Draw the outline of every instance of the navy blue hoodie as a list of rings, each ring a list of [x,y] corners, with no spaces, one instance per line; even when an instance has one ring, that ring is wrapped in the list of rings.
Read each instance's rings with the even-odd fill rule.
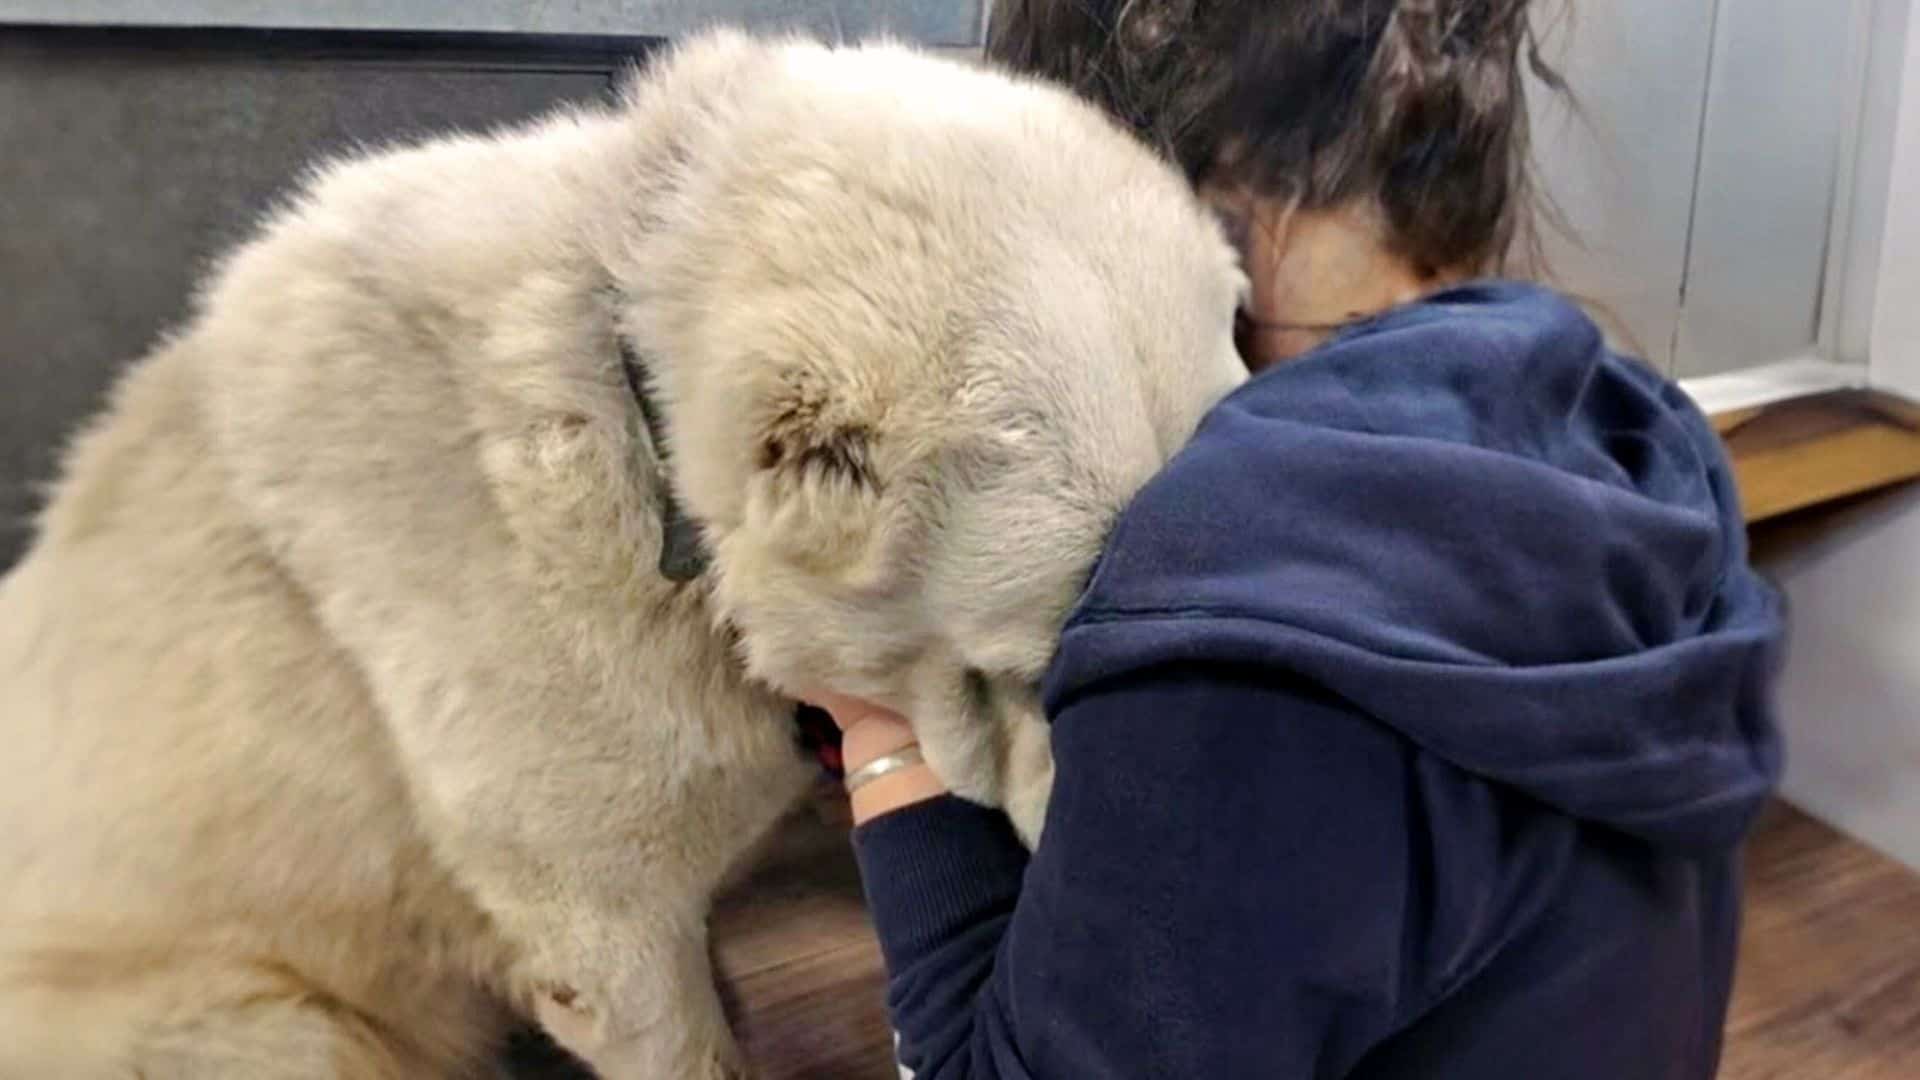
[[[862,825],[855,841],[891,977],[890,1001],[905,1061],[924,1080],[960,1078],[1417,1078],[1438,1080],[1697,1080],[1715,1072],[1738,934],[1738,845],[1779,773],[1769,694],[1782,627],[1774,594],[1750,570],[1730,471],[1710,427],[1674,385],[1606,349],[1594,325],[1565,300],[1533,287],[1486,283],[1393,311],[1253,380],[1215,408],[1187,447],[1125,512],[1066,631],[1045,688],[1058,775],[1041,845],[1029,860],[999,814],[945,796]]]

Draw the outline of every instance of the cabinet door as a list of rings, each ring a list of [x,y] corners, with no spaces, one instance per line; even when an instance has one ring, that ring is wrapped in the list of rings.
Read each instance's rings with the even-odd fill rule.
[[[1703,104],[1713,40],[1715,0],[1612,0],[1604,4],[1570,5],[1571,14],[1538,25],[1546,54],[1570,84],[1574,98],[1564,100],[1536,81],[1529,88],[1535,154],[1544,193],[1564,215],[1570,233],[1546,232],[1549,269],[1557,283],[1592,303],[1621,345],[1665,370],[1671,368],[1687,258]]]
[[[1717,375],[1807,358],[1834,359],[1836,337],[1824,323],[1833,318],[1836,222],[1845,217],[1862,96],[1868,0],[1614,0],[1606,4],[1568,4],[1566,17],[1541,23],[1548,55],[1566,74],[1578,105],[1570,105],[1537,83],[1531,87],[1537,156],[1546,191],[1566,214],[1572,236],[1550,236],[1550,266],[1558,283],[1592,302],[1623,344],[1681,379]]]
[[[111,377],[185,316],[191,289],[212,258],[241,238],[317,155],[457,128],[485,127],[607,92],[610,70],[544,70],[417,59],[372,61],[343,56],[296,58],[144,47],[140,36],[74,44],[57,35],[0,32],[0,243],[0,570],[16,559],[60,447],[72,428],[96,408]]]
[[[1810,4],[1802,0],[1719,0],[1716,41],[1702,128],[1696,200],[1674,370],[1681,377],[1708,376],[1815,354],[1817,348],[1844,142],[1862,91],[1854,38],[1859,5],[1850,0]]]

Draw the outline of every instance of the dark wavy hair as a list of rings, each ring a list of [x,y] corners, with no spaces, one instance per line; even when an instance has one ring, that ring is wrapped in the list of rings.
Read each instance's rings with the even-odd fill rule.
[[[1566,86],[1541,57],[1528,0],[999,0],[989,24],[988,58],[1013,69],[1062,82],[1098,103],[1201,184],[1238,188],[1306,211],[1370,200],[1383,216],[1393,249],[1423,272],[1539,273],[1538,223],[1551,209],[1537,200],[1531,166],[1524,72],[1530,67],[1555,92]]]

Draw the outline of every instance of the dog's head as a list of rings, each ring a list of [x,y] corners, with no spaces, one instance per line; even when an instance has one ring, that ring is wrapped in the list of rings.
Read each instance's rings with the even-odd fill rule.
[[[1092,109],[1053,89],[894,48],[752,47],[730,38],[722,44],[761,66],[687,144],[682,174],[636,255],[631,332],[654,362],[680,498],[705,535],[718,614],[738,631],[749,671],[790,695],[820,687],[871,698],[913,717],[931,764],[961,795],[1007,808],[1030,843],[1037,835],[1052,772],[1037,690],[1063,624],[1121,507],[1188,437],[1205,410],[1245,375],[1232,345],[1232,314],[1245,284],[1231,249],[1181,178]]]

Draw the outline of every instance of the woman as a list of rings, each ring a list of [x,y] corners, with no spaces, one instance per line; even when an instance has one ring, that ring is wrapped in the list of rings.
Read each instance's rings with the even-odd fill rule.
[[[1780,767],[1768,698],[1781,629],[1774,599],[1748,567],[1735,493],[1714,434],[1681,393],[1645,367],[1609,352],[1589,319],[1545,289],[1487,282],[1525,242],[1527,147],[1521,65],[1531,55],[1526,0],[1011,0],[996,18],[991,50],[1004,62],[1074,84],[1179,162],[1235,229],[1253,285],[1241,337],[1254,380],[1223,403],[1120,520],[1046,680],[1058,775],[1043,842],[1029,860],[1000,815],[953,798],[911,752],[912,724],[858,702],[823,695],[842,727],[863,877],[886,956],[902,1060],[921,1077],[1281,1077],[1676,1080],[1715,1073],[1738,931],[1738,846]]]

